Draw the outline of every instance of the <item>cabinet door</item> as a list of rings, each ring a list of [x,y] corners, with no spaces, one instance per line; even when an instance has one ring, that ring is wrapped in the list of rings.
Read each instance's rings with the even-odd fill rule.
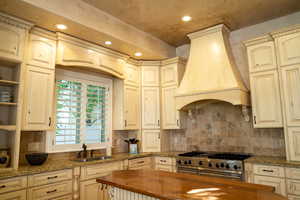
[[[15,60],[22,61],[23,57],[23,50],[25,34],[25,30],[6,24],[4,24],[0,23],[0,57],[6,58],[10,60]]]
[[[163,129],[176,129],[180,128],[179,119],[179,111],[176,110],[175,99],[175,92],[177,88],[176,86],[172,86],[170,87],[162,88],[162,121]]]
[[[125,125],[125,129],[138,129],[139,127],[140,112],[139,105],[139,88],[125,85],[124,90],[124,105]]]
[[[157,66],[142,66],[142,82],[142,86],[159,86],[159,67]]]
[[[80,200],[110,200],[106,186],[100,183],[97,183],[95,178],[91,180],[85,181],[80,183]]]
[[[139,87],[140,83],[139,68],[131,64],[126,64],[125,71],[125,83],[128,85],[132,85],[138,87]]]
[[[288,194],[296,195],[300,195],[300,181],[288,179],[287,182],[287,190]]]
[[[54,83],[54,71],[31,66],[28,65],[27,75],[25,87],[24,112],[25,119],[23,123],[23,130],[49,130],[51,126],[52,120],[53,91]]]
[[[157,87],[144,87],[142,90],[142,124],[144,125],[142,125],[144,129],[152,129],[159,128],[160,126],[160,105],[159,92],[159,88]]]
[[[288,199],[291,200],[300,200],[300,196],[288,195]]]
[[[289,150],[290,160],[296,161],[300,161],[300,128],[298,127],[292,127],[294,128],[289,128],[287,129],[288,139],[288,146]]]
[[[290,126],[299,126],[300,124],[300,65],[295,65],[293,66],[285,67],[281,69],[282,77],[283,88],[284,98],[285,108],[287,121],[287,125]]]
[[[56,52],[55,54],[56,48],[56,42],[52,40],[42,37],[35,35],[31,35],[30,38],[29,54],[29,58],[28,63],[32,65],[47,68],[54,69],[55,67],[55,60]]]
[[[300,63],[300,34],[299,32],[297,33],[291,34],[280,37],[277,40],[277,44],[279,52],[279,58],[280,66],[290,65],[298,63]]]
[[[22,190],[20,191],[16,191],[3,194],[0,194],[0,199],[3,200],[26,200],[26,190]]]
[[[172,63],[174,64],[171,64],[161,67],[161,86],[164,87],[174,85],[178,86],[178,81],[177,66],[178,68],[177,63]]]
[[[160,142],[160,130],[144,130],[142,133],[142,144],[143,152],[160,152],[161,147]]]
[[[262,72],[250,75],[252,107],[253,111],[253,117],[254,127],[256,128],[283,127],[282,118],[281,104],[279,86],[278,72],[275,69],[274,71]]]
[[[277,66],[276,61],[275,51],[274,42],[270,41],[271,42],[267,42],[260,44],[248,47],[247,50],[249,66],[249,71],[251,72],[255,72],[273,69],[276,69]]]
[[[254,178],[254,182],[255,184],[259,184],[271,186],[275,187],[275,192],[284,196],[286,196],[286,188],[285,179],[281,178],[270,177],[264,176],[259,176],[255,175]]]

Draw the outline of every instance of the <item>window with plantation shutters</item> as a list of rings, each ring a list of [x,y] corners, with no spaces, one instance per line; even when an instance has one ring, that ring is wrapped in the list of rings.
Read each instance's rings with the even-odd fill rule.
[[[56,127],[53,138],[52,145],[53,151],[65,151],[80,150],[83,143],[87,144],[89,148],[106,148],[111,142],[111,108],[112,104],[111,95],[112,80],[106,78],[77,73],[78,72],[67,72],[64,70],[59,70],[63,72],[57,74],[56,81]]]

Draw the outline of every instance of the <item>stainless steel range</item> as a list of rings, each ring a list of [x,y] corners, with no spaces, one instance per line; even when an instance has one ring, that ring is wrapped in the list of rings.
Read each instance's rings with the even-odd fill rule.
[[[222,153],[211,153],[194,151],[192,152],[188,152],[183,154],[179,154],[177,158],[177,171],[179,172],[196,174],[201,175],[217,176],[226,178],[230,178],[244,180],[244,160],[250,157],[250,155],[244,154]]]

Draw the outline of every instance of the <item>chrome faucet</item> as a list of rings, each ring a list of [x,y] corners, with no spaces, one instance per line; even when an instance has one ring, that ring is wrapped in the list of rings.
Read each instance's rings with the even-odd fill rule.
[[[87,145],[85,144],[82,145],[83,150],[79,152],[77,157],[80,158],[87,159]]]

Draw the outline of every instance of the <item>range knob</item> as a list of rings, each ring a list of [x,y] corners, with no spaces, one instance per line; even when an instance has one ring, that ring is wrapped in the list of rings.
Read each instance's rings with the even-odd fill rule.
[[[180,164],[183,162],[180,160],[178,160],[177,163]]]
[[[232,167],[236,170],[239,168],[237,167],[239,166],[235,165]]]
[[[184,164],[187,165],[189,163],[186,161],[184,161]]]
[[[188,164],[192,164],[192,161],[190,160],[189,159]]]
[[[209,163],[208,166],[211,167],[212,167],[212,163]]]
[[[229,169],[230,168],[229,164],[226,164],[226,168]]]
[[[201,161],[199,161],[199,165],[203,165],[203,162]]]
[[[221,163],[221,168],[224,168],[224,163]]]
[[[216,167],[219,168],[220,167],[219,164],[216,164]]]

